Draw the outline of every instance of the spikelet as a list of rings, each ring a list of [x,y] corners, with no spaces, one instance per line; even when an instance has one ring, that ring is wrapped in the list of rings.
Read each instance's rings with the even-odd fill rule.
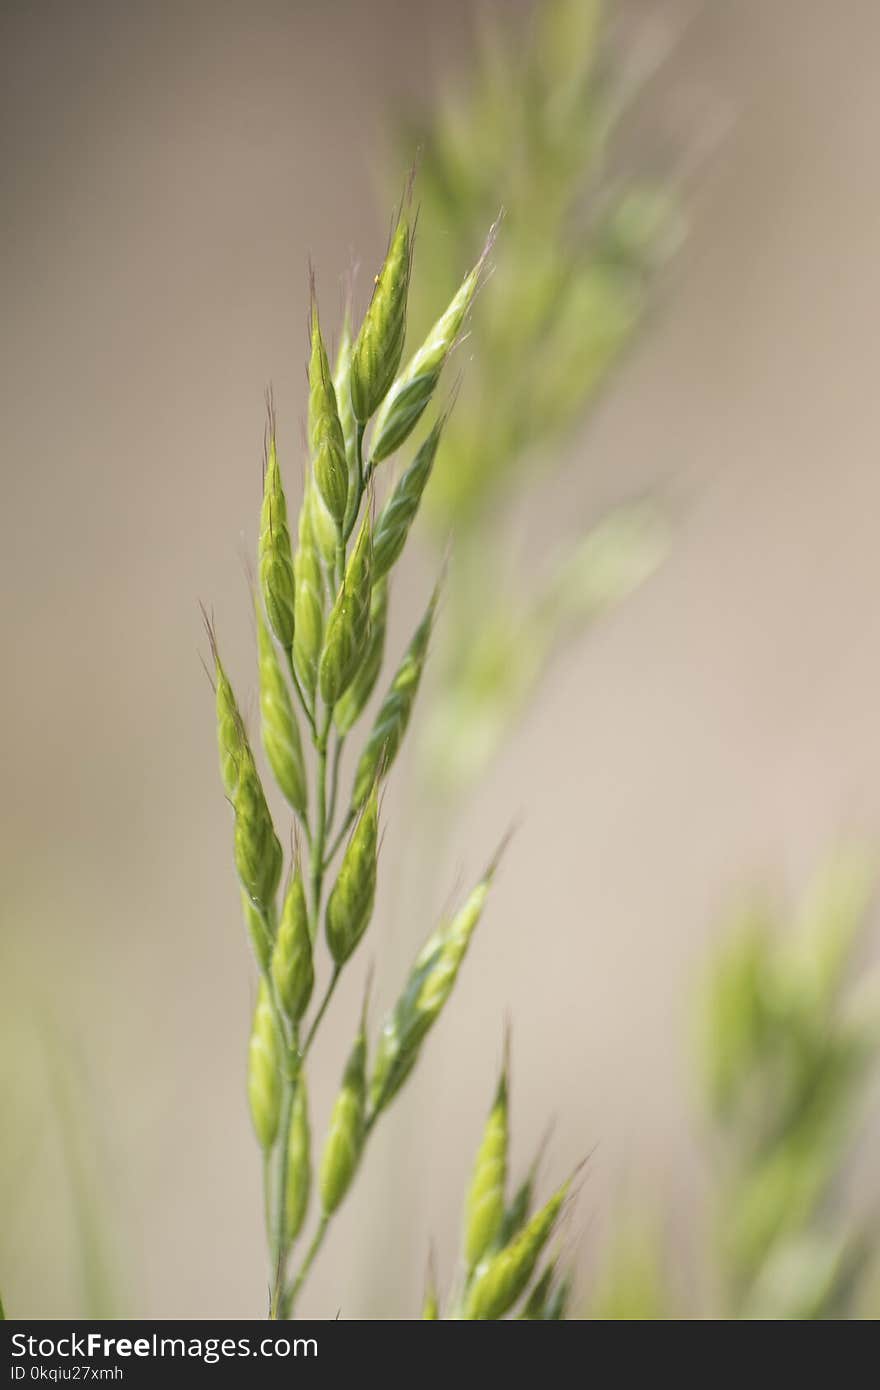
[[[327,621],[319,665],[319,687],[324,704],[331,709],[345,692],[357,673],[367,649],[370,630],[371,561],[372,538],[370,515],[366,513],[356,543],[349,558],[342,587],[337,595]]]
[[[420,447],[411,465],[401,477],[380,513],[374,530],[373,549],[373,569],[374,581],[389,572],[401,554],[432,470],[441,434],[446,417],[440,417]]]
[[[352,804],[355,809],[360,807],[379,778],[384,778],[394,761],[407,728],[418,690],[429,644],[439,590],[435,588],[425,614],[414,635],[381,706],[357,767],[352,794]]]
[[[268,915],[254,905],[246,891],[242,887],[241,892],[242,908],[248,933],[261,974],[268,970],[272,951],[272,937],[270,932]]]
[[[465,278],[446,310],[435,323],[424,342],[392,385],[377,414],[374,424],[370,453],[374,464],[388,457],[402,444],[415,426],[432,397],[449,354],[460,332],[477,288],[485,261],[494,239],[494,226],[478,263]]]
[[[411,253],[409,227],[406,216],[401,214],[385,261],[376,281],[375,288],[352,351],[351,374],[351,400],[355,418],[362,424],[369,420],[381,403],[393,381],[401,359],[405,339],[407,298],[411,265]]]
[[[345,517],[348,497],[348,468],[343,431],[338,412],[336,394],[329,363],[320,329],[317,305],[312,289],[311,350],[309,369],[309,440],[314,462],[314,475],[319,492],[337,527],[341,527]]]
[[[285,1191],[285,1242],[288,1247],[296,1240],[302,1228],[307,1213],[311,1187],[311,1144],[305,1071],[301,1067],[297,1079],[293,1105]]]
[[[467,1270],[471,1272],[494,1243],[501,1227],[504,1215],[509,1132],[508,1123],[508,1065],[506,1056],[492,1107],[477,1155],[465,1209],[464,1252]]]
[[[300,732],[286,681],[281,669],[276,647],[265,623],[258,603],[256,612],[262,741],[267,758],[275,779],[291,806],[304,818],[307,810],[307,783]]]
[[[259,579],[266,611],[272,629],[283,649],[290,650],[294,635],[294,576],[285,497],[278,462],[274,428],[270,419],[270,431],[264,471],[260,537],[258,547]]]
[[[467,1319],[493,1320],[502,1318],[526,1288],[542,1251],[555,1225],[570,1185],[567,1180],[542,1209],[537,1212],[507,1246],[483,1259],[475,1272],[465,1300],[463,1316]]]
[[[556,1266],[555,1261],[551,1261],[542,1272],[529,1294],[519,1318],[525,1320],[548,1320],[548,1312],[554,1292],[554,1283],[556,1272]]]
[[[238,784],[239,768],[244,742],[244,725],[234,693],[221,661],[213,622],[203,606],[202,615],[209,641],[214,668],[214,680],[219,758],[222,783],[229,798],[234,799]]]
[[[324,630],[324,585],[320,555],[314,530],[312,500],[316,493],[313,481],[309,478],[306,483],[298,524],[298,547],[294,561],[295,583],[295,623],[293,647],[293,662],[296,673],[307,695],[313,700],[317,687],[319,662]]]
[[[252,903],[266,914],[270,913],[280,877],[283,856],[280,844],[275,833],[265,796],[250,750],[244,747],[239,766],[239,780],[235,798],[235,827],[234,838],[236,866],[241,883]]]
[[[415,962],[402,994],[384,1024],[379,1039],[370,1085],[371,1108],[376,1114],[390,1103],[415,1065],[423,1042],[451,993],[459,970],[485,905],[498,860],[496,856],[483,878],[472,891],[465,903],[449,922],[442,925],[433,933]]]
[[[272,953],[271,970],[279,1001],[286,1015],[294,1025],[298,1023],[308,1006],[314,984],[314,972],[308,910],[300,865],[298,861],[286,893]]]
[[[261,977],[250,1039],[248,1059],[248,1094],[252,1120],[257,1139],[264,1151],[272,1148],[277,1134],[281,1106],[280,1045],[265,980]]]
[[[378,790],[375,785],[359,818],[344,855],[337,879],[328,899],[325,922],[328,947],[337,966],[342,966],[352,955],[369,924],[375,900],[378,850]]]
[[[366,1037],[366,1001],[359,1032],[345,1068],[341,1090],[335,1102],[319,1169],[319,1187],[322,1206],[325,1214],[330,1215],[340,1204],[347,1192],[359,1163],[363,1146],[365,1123],[367,1042]]]
[[[358,490],[357,425],[351,401],[351,366],[353,347],[351,332],[350,312],[347,305],[344,318],[334,373],[334,387],[336,394],[338,413],[343,436],[348,470],[348,490],[350,505]]]
[[[370,606],[370,633],[368,645],[360,667],[351,684],[334,708],[334,721],[339,734],[344,735],[348,733],[360,717],[375,687],[383,662],[387,624],[388,602],[388,584],[384,578],[373,584]]]

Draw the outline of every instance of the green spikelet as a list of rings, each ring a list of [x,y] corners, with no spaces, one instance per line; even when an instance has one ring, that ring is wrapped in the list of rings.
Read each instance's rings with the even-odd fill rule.
[[[371,1107],[377,1113],[388,1105],[409,1075],[418,1057],[422,1043],[450,995],[473,934],[484,908],[498,860],[497,855],[488,871],[453,918],[435,931],[416,960],[404,990],[383,1027],[379,1040],[370,1085]]]
[[[324,587],[320,556],[314,532],[312,498],[316,495],[312,479],[307,479],[298,524],[298,546],[294,562],[295,582],[295,624],[293,646],[293,662],[296,673],[307,695],[313,700],[317,689],[318,669],[324,630]]]
[[[538,1211],[506,1247],[484,1259],[476,1269],[465,1301],[464,1314],[465,1319],[494,1320],[502,1318],[526,1288],[542,1251],[553,1230],[570,1185],[567,1181],[542,1209]]]
[[[363,804],[373,785],[387,774],[396,757],[407,728],[419,686],[428,648],[439,590],[435,588],[427,610],[413,637],[380,708],[356,770],[351,803],[356,809]]]
[[[259,576],[266,612],[273,631],[284,650],[290,650],[294,636],[294,576],[286,504],[277,456],[274,428],[269,437],[264,476],[261,527],[258,548]]]
[[[319,1184],[321,1203],[326,1216],[336,1210],[346,1194],[356,1171],[363,1147],[365,1117],[367,1048],[365,1022],[366,1005],[359,1033],[347,1063],[340,1092],[335,1102],[320,1165]]]
[[[328,511],[339,528],[345,517],[348,494],[348,468],[343,431],[338,412],[336,394],[329,363],[319,325],[317,302],[312,294],[311,351],[309,369],[309,440],[314,460],[314,474],[317,486]]]
[[[285,1241],[288,1246],[292,1245],[300,1233],[307,1213],[311,1187],[311,1139],[308,1112],[308,1102],[305,1073],[301,1068],[297,1080],[293,1104],[285,1193]]]
[[[551,1262],[543,1271],[530,1292],[522,1311],[519,1316],[524,1320],[545,1320],[547,1307],[552,1292],[555,1274],[555,1263]]]
[[[270,1150],[277,1135],[281,1106],[280,1045],[265,982],[261,977],[249,1046],[248,1063],[248,1095],[253,1125],[259,1143],[264,1150]]]
[[[357,434],[357,425],[351,401],[351,367],[353,347],[351,332],[350,312],[347,306],[344,319],[334,374],[334,386],[336,394],[338,413],[343,436],[348,467],[348,489],[350,501],[356,494],[358,485]]]
[[[219,758],[222,784],[229,798],[234,800],[238,784],[239,768],[244,742],[243,723],[236,699],[220,658],[216,636],[212,621],[203,606],[202,614],[209,641],[214,668],[214,681]]]
[[[377,875],[378,835],[378,790],[375,784],[348,844],[335,884],[328,900],[325,919],[327,942],[336,966],[342,966],[352,955],[368,926],[374,906]]]
[[[370,608],[370,634],[368,646],[361,665],[351,684],[336,706],[334,712],[334,721],[340,735],[346,735],[358,720],[371,696],[380,672],[384,655],[388,606],[388,585],[385,579],[373,584]]]
[[[297,863],[286,894],[273,949],[271,967],[279,1001],[291,1023],[297,1024],[308,1006],[314,983],[314,973],[308,911],[301,870]]]
[[[300,732],[286,681],[282,672],[276,648],[258,606],[256,613],[262,742],[274,777],[291,806],[304,818],[307,810],[307,784]]]
[[[374,581],[389,572],[400,556],[418,509],[424,490],[432,471],[445,418],[441,416],[419,449],[414,460],[398,482],[379,515],[374,532],[373,551]]]
[[[372,461],[377,464],[394,452],[406,439],[418,421],[433,395],[447,358],[460,332],[477,288],[485,259],[494,236],[494,228],[485,250],[478,263],[466,277],[446,310],[433,326],[424,342],[392,385],[376,417],[370,450]]]
[[[275,833],[265,796],[250,750],[244,747],[239,767],[239,780],[235,798],[235,827],[234,838],[236,866],[241,883],[252,903],[266,914],[270,913],[280,877],[283,856],[280,844]]]
[[[407,297],[411,262],[409,229],[406,217],[401,215],[387,257],[377,278],[373,294],[352,352],[351,375],[351,400],[355,418],[364,425],[375,412],[390,388],[401,360],[405,338]]]
[[[241,900],[246,926],[261,973],[268,971],[272,950],[272,939],[268,924],[268,917],[254,905],[247,893],[241,888]]]
[[[495,1241],[502,1224],[505,1208],[505,1190],[507,1175],[508,1135],[508,1091],[507,1064],[505,1060],[493,1105],[488,1118],[476,1159],[465,1209],[464,1253],[468,1272],[472,1271]]]
[[[345,692],[357,673],[368,646],[370,630],[371,560],[372,543],[370,517],[366,513],[356,543],[349,558],[343,584],[336,598],[327,622],[319,666],[319,688],[325,704],[331,709]]]

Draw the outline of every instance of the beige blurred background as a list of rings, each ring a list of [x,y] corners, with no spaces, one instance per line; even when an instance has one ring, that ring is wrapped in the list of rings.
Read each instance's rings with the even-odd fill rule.
[[[105,1258],[117,1311],[145,1317],[263,1315],[265,1278],[257,1154],[244,1107],[245,1050],[253,988],[237,901],[196,600],[212,604],[233,676],[252,689],[252,630],[240,557],[255,541],[264,384],[274,381],[288,479],[297,478],[304,383],[307,255],[329,299],[353,252],[369,268],[381,254],[388,218],[377,192],[388,107],[423,99],[468,60],[479,6],[470,0],[260,0],[256,3],[10,4],[2,6],[2,651],[0,775],[0,1061],[2,1117],[0,1281],[9,1311],[72,1316]],[[880,835],[878,449],[880,11],[870,0],[738,0],[683,6],[627,5],[648,26],[693,15],[658,80],[665,119],[724,129],[693,198],[691,236],[653,323],[571,458],[559,505],[609,502],[646,481],[673,479],[684,504],[671,558],[657,578],[556,665],[541,698],[462,818],[417,921],[391,907],[405,870],[399,808],[407,778],[389,798],[383,891],[371,945],[382,1007],[452,884],[477,871],[513,815],[523,821],[467,969],[415,1080],[390,1113],[314,1276],[303,1314],[365,1316],[416,1313],[429,1238],[445,1277],[452,1269],[463,1187],[495,1075],[505,1011],[514,1019],[515,1160],[525,1165],[549,1117],[557,1119],[546,1171],[555,1176],[590,1152],[576,1229],[586,1270],[621,1189],[663,1202],[684,1268],[700,1249],[701,1164],[693,1116],[689,1029],[693,985],[731,892],[755,876],[795,886],[839,833]],[[339,1074],[367,955],[348,979],[311,1080],[319,1132]],[[101,1260],[76,1225],[70,1185],[80,1170],[99,1185]],[[394,651],[426,591],[426,570],[413,560],[394,613]],[[70,1107],[75,1117],[65,1154],[56,1119]]]

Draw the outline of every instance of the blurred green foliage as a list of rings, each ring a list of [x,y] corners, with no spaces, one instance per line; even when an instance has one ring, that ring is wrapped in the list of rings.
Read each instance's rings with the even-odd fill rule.
[[[680,223],[664,188],[621,175],[611,145],[625,102],[604,38],[603,7],[597,0],[542,0],[529,27],[489,27],[471,78],[432,107],[423,121],[405,124],[398,142],[409,152],[419,146],[419,275],[410,300],[414,329],[426,328],[457,286],[461,265],[471,260],[501,205],[505,213],[489,276],[465,346],[469,365],[444,437],[425,503],[434,534],[441,546],[452,533],[455,556],[444,625],[445,649],[428,742],[429,767],[450,790],[477,778],[533,690],[557,645],[650,573],[663,553],[664,529],[645,505],[604,522],[595,543],[575,532],[551,544],[559,558],[547,569],[530,555],[508,557],[509,519],[515,506],[534,488],[547,488],[564,459],[563,440],[586,414],[642,319],[655,271],[677,243]],[[596,565],[612,584],[596,583]]]

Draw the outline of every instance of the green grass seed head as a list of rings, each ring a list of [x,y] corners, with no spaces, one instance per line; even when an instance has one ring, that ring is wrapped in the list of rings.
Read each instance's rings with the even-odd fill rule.
[[[346,1066],[341,1089],[334,1106],[319,1170],[319,1187],[322,1206],[326,1216],[333,1213],[346,1195],[359,1163],[363,1146],[365,1121],[367,1048],[365,1019],[366,1003],[359,1032]]]
[[[383,578],[373,583],[370,606],[370,635],[368,645],[361,665],[351,684],[334,708],[334,721],[339,735],[346,735],[359,719],[374,690],[383,662],[386,636],[389,592],[387,580]]]
[[[309,440],[314,462],[314,472],[316,483],[324,503],[337,526],[341,526],[345,517],[348,494],[348,465],[343,432],[338,411],[336,394],[328,358],[320,330],[317,305],[313,289],[311,325],[311,350],[309,368],[309,401],[308,410]]]
[[[280,878],[283,857],[280,844],[275,833],[262,785],[251,754],[248,749],[242,756],[239,769],[239,780],[235,798],[235,822],[234,841],[236,866],[241,883],[254,905],[266,913],[270,912]]]
[[[219,758],[222,784],[229,798],[234,800],[239,779],[239,766],[246,741],[243,722],[233,690],[221,661],[214,626],[206,610],[202,606],[202,614],[209,641],[214,669],[214,684]]]
[[[464,1255],[468,1271],[472,1271],[496,1240],[502,1225],[505,1209],[509,1132],[508,1107],[508,1066],[506,1055],[494,1100],[477,1154],[465,1209]]]
[[[494,227],[480,260],[465,278],[446,310],[434,324],[424,342],[392,385],[376,416],[370,451],[373,462],[377,463],[388,457],[403,443],[417,423],[434,393],[447,358],[461,330],[478,285],[483,267],[494,237]]]
[[[412,463],[399,480],[379,515],[374,532],[373,551],[374,580],[388,573],[399,558],[418,510],[424,490],[432,471],[445,418],[441,416],[419,449]]]
[[[264,472],[260,535],[258,546],[258,563],[260,584],[266,611],[272,630],[283,648],[288,651],[292,646],[294,634],[294,575],[286,503],[278,460],[273,426],[269,437]]]
[[[314,971],[308,909],[301,870],[298,861],[286,893],[272,953],[271,971],[280,1003],[291,1023],[297,1024],[308,1007],[314,984]]]
[[[413,637],[381,706],[357,767],[353,787],[352,804],[356,809],[363,804],[376,782],[385,777],[396,757],[408,726],[423,671],[436,609],[439,588],[435,588],[427,610]]]
[[[248,1059],[248,1095],[253,1125],[258,1141],[263,1149],[267,1151],[272,1148],[278,1131],[281,1101],[280,1044],[265,981],[261,977],[250,1039]]]
[[[311,1140],[308,1110],[308,1102],[305,1072],[301,1067],[297,1079],[293,1106],[285,1192],[285,1240],[288,1246],[296,1240],[302,1229],[307,1212],[311,1188]]]
[[[352,682],[364,658],[369,643],[372,572],[372,533],[370,516],[367,511],[347,565],[344,579],[327,621],[319,665],[319,686],[322,698],[328,708],[333,708]]]
[[[351,366],[353,349],[350,310],[347,304],[342,328],[334,373],[334,387],[336,394],[338,413],[344,441],[349,480],[348,489],[350,498],[355,494],[358,486],[357,425],[351,398]]]
[[[295,622],[293,648],[293,662],[296,673],[307,695],[313,700],[318,684],[318,668],[324,633],[324,583],[319,550],[317,545],[313,523],[312,499],[315,494],[314,482],[307,478],[298,526],[298,546],[294,562],[295,584]]]
[[[258,605],[256,614],[261,723],[262,740],[267,759],[276,781],[291,806],[303,818],[307,813],[307,781],[300,733],[287,682],[281,668],[277,650]]]
[[[497,1252],[485,1257],[474,1273],[464,1307],[464,1317],[468,1319],[491,1320],[502,1318],[524,1291],[530,1280],[538,1260],[553,1230],[570,1186],[568,1180],[554,1195],[528,1222],[509,1244]]]
[[[369,925],[375,901],[378,853],[378,789],[375,784],[356,825],[344,855],[337,879],[328,899],[325,918],[327,943],[336,965],[341,966],[350,958]]]
[[[241,899],[246,928],[253,947],[255,958],[262,974],[268,970],[271,957],[272,941],[268,916],[254,905],[246,891],[241,888]]]
[[[408,219],[404,213],[398,221],[386,259],[377,277],[372,297],[353,348],[351,368],[351,400],[355,418],[363,425],[371,418],[387,393],[395,377],[401,358],[405,339],[407,298],[411,265],[411,245]]]

